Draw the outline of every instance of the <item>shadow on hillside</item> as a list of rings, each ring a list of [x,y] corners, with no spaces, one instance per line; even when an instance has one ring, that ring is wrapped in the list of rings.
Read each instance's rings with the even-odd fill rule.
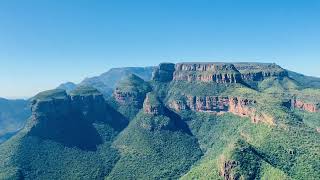
[[[38,117],[38,123],[30,129],[29,135],[38,137],[45,140],[50,140],[55,141],[62,144],[67,147],[71,148],[76,147],[88,151],[97,151],[97,145],[102,144],[102,139],[97,131],[92,124],[81,116],[76,114],[71,115],[73,116],[66,117],[62,117],[50,119],[46,116]]]
[[[181,130],[189,135],[193,135],[187,124],[183,121],[181,117],[176,113],[167,108],[164,108],[165,112],[166,116],[167,116],[171,119],[174,120],[176,126],[178,130]]]
[[[129,122],[128,118],[127,118],[122,114],[114,109],[114,108],[107,104],[106,112],[107,116],[105,122],[107,123],[117,131],[119,132],[126,128]]]

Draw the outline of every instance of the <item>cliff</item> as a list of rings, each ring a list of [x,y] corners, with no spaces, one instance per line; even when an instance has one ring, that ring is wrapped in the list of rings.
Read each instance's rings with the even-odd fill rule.
[[[175,65],[172,63],[161,63],[154,71],[152,75],[152,80],[163,82],[168,82],[172,80],[173,78],[173,74],[175,70]]]
[[[235,67],[238,69],[241,74],[241,78],[245,81],[261,81],[266,78],[271,77],[277,77],[281,78],[284,77],[288,77],[288,73],[287,71],[276,64],[272,63],[234,63]]]
[[[109,117],[110,108],[106,103],[102,94],[93,88],[84,87],[80,87],[75,90],[70,92],[68,96],[64,90],[52,90],[43,92],[34,97],[31,104],[32,115],[30,120],[33,120],[29,123],[30,129],[29,134],[32,136],[36,136],[42,139],[52,140],[63,144],[68,147],[78,147],[78,148],[91,151],[96,150],[96,146],[102,143],[102,139],[95,128],[93,123],[103,122],[112,126],[112,121]],[[123,123],[121,118],[116,120],[119,124]]]
[[[265,113],[261,113],[257,112],[254,106],[257,102],[255,100],[237,97],[212,96],[186,96],[184,100],[174,100],[169,103],[169,107],[173,109],[178,112],[184,110],[190,110],[198,112],[205,112],[219,114],[229,112],[236,115],[243,117],[248,117],[255,123],[260,122],[264,122],[270,124],[274,124],[274,119]]]
[[[290,100],[290,107],[293,109],[298,109],[303,110],[309,112],[319,112],[320,110],[320,103],[317,104],[313,103],[304,102],[303,100],[295,99],[294,98]]]
[[[172,80],[179,81],[185,81],[192,82],[196,81],[205,82],[228,83],[238,83],[250,81],[261,81],[269,77],[277,77],[279,78],[288,77],[288,72],[284,69],[277,65],[273,63],[224,63],[214,62],[212,63],[179,63],[175,64],[169,63],[162,63],[154,70],[152,79],[158,81],[164,82],[168,82]]]
[[[194,81],[208,82],[225,83],[234,83],[241,82],[241,75],[238,70],[237,70],[233,64],[221,63],[179,63],[175,65],[175,71],[173,76],[173,80],[178,81],[182,80],[183,81],[193,82]]]

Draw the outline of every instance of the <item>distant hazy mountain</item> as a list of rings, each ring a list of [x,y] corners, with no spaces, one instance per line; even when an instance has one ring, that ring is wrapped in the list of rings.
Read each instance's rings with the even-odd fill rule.
[[[75,83],[71,82],[67,82],[65,83],[64,83],[58,86],[57,89],[61,89],[66,91],[68,93],[76,88],[77,86]]]
[[[8,137],[19,129],[22,128],[25,122],[30,115],[31,113],[30,109],[28,105],[28,101],[26,100],[10,100],[2,98],[0,98],[0,143],[4,140],[8,138]]]
[[[83,84],[68,93],[60,89],[51,90],[39,93],[31,101],[32,114],[28,120],[25,127],[8,140],[0,145],[0,179],[102,179],[110,180],[117,179],[215,179],[221,180],[257,179],[298,179],[320,179],[320,88],[310,88],[301,82],[303,78],[292,77],[288,71],[275,64],[257,63],[163,63],[154,69],[151,81],[146,81],[137,75],[131,74],[125,78],[113,77],[127,74],[120,70],[90,79],[88,84]],[[94,88],[85,86],[92,84],[103,89],[108,87],[115,90],[108,99],[100,92]],[[145,74],[140,71],[146,79],[150,79],[150,72]]]
[[[151,79],[152,73],[154,67],[126,67],[122,68],[115,68],[111,69],[105,73],[102,74],[98,76],[90,78],[87,78],[81,82],[78,86],[91,86],[97,89],[105,95],[110,95],[118,82],[124,77],[130,74],[134,74],[147,81]]]
[[[304,87],[307,88],[320,88],[320,78],[318,77],[306,76],[302,74],[291,71],[288,70],[289,77],[290,77],[295,80]]]

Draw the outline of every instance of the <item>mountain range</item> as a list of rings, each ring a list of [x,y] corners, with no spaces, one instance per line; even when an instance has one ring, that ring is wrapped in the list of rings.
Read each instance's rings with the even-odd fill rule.
[[[9,139],[0,145],[0,179],[208,179],[320,179],[320,79],[289,71],[273,63],[230,63],[216,62],[196,63],[163,63],[155,67],[114,69],[97,77],[85,79],[81,84],[66,83],[53,90],[41,92],[29,100],[31,111],[23,128],[17,132]]]

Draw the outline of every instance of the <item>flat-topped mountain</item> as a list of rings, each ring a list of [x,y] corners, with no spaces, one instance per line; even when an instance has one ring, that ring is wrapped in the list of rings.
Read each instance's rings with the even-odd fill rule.
[[[81,84],[68,90],[68,84],[58,89],[41,92],[30,100],[32,113],[24,128],[0,146],[0,179],[223,179],[227,180],[248,179],[319,179],[320,152],[320,89],[315,86],[306,86],[302,83],[301,76],[297,79],[288,71],[275,64],[270,63],[227,63],[217,62],[195,63],[164,63],[152,68],[154,72],[147,71],[148,77],[144,78],[134,73],[124,75],[111,89],[107,86],[108,78],[93,84]],[[106,93],[107,88],[113,92]]]

